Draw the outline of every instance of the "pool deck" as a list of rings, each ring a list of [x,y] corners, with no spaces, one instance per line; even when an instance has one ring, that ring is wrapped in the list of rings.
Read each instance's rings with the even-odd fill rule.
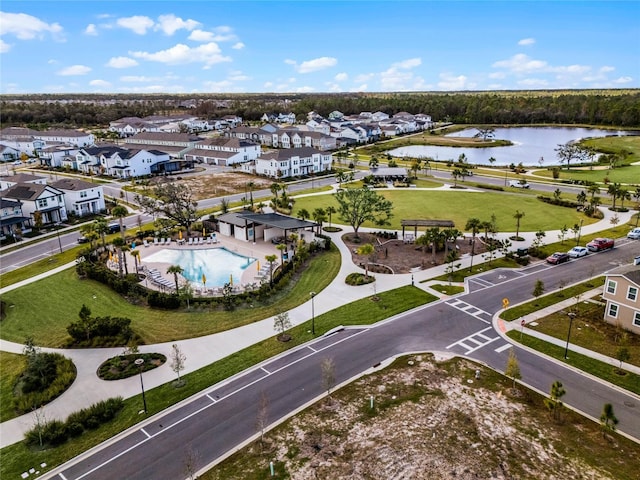
[[[175,280],[172,274],[166,273],[171,264],[162,262],[149,262],[144,259],[163,249],[185,250],[203,250],[223,247],[232,252],[249,257],[258,259],[256,266],[251,266],[244,271],[240,283],[234,286],[234,293],[240,293],[246,289],[257,288],[262,280],[268,280],[268,273],[263,274],[268,265],[265,256],[270,255],[276,255],[278,260],[276,264],[280,265],[280,251],[276,249],[276,245],[266,241],[250,242],[241,241],[233,237],[222,236],[218,233],[215,242],[190,244],[184,240],[161,244],[149,243],[145,245],[136,243],[135,249],[139,251],[138,268],[139,273],[147,273],[147,278],[141,281],[144,286],[151,289],[170,292],[174,291]],[[221,285],[206,285],[206,290],[198,283],[193,283],[194,296],[210,296],[221,295]],[[129,272],[135,272],[135,263],[132,255],[129,251],[125,256]],[[160,278],[166,280],[166,286],[160,283],[154,282],[148,274],[149,270],[158,272]],[[118,269],[117,262],[109,262],[110,269]],[[179,284],[183,285],[188,281],[183,277],[179,275]],[[263,273],[262,278],[258,278],[260,265]]]

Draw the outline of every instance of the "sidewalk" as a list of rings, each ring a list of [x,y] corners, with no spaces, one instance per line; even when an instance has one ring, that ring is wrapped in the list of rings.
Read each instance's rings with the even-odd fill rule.
[[[65,393],[43,408],[47,419],[64,419],[70,414],[96,402],[118,395],[127,398],[140,394],[140,381],[137,376],[110,382],[100,380],[95,373],[102,362],[111,357],[122,353],[123,348],[81,349],[54,349],[44,348],[41,350],[62,353],[73,361],[77,369],[77,379]],[[445,273],[446,264],[407,274],[377,275],[374,284],[353,287],[345,285],[344,278],[350,273],[364,271],[353,264],[348,247],[341,241],[341,237],[352,229],[348,227],[339,232],[329,234],[342,256],[341,268],[333,282],[315,296],[313,307],[316,316],[371,295],[411,284],[433,294],[442,295],[430,289],[429,282],[420,282]],[[176,343],[187,356],[183,375],[192,372],[263,340],[274,336],[273,316],[263,320],[228,331],[196,338],[139,347],[140,351],[162,353],[170,359],[172,345]],[[26,431],[34,427],[32,414],[27,414],[0,424],[0,448],[20,441]],[[168,360],[164,365],[144,374],[145,389],[151,389],[174,380],[176,376]],[[295,326],[310,320],[312,306],[310,300],[288,312],[291,323]],[[604,219],[594,224],[583,227],[583,235],[611,227],[609,220],[614,213],[606,210]],[[1,294],[30,282],[76,265],[72,263],[23,282],[0,289]],[[16,353],[22,353],[22,345],[0,339],[0,350]],[[519,232],[526,241],[514,244],[513,248],[528,247],[535,238],[534,232]],[[467,255],[460,258],[461,268],[468,268],[472,258]],[[618,214],[621,224],[629,222],[632,212]],[[547,232],[547,239],[556,239],[559,232]],[[507,238],[514,233],[500,233],[497,238]],[[376,231],[363,227],[360,231]],[[474,264],[480,262],[476,257]],[[558,309],[565,308],[559,304]]]

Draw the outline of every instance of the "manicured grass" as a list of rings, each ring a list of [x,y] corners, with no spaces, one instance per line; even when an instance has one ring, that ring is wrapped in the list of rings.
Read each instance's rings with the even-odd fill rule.
[[[233,311],[201,309],[166,311],[130,304],[106,286],[93,280],[79,280],[73,268],[6,293],[3,297],[9,308],[0,333],[3,339],[23,343],[26,336],[32,335],[36,344],[41,346],[62,347],[68,338],[66,328],[70,323],[78,320],[78,314],[83,304],[89,307],[93,316],[112,316],[131,318],[132,327],[147,344],[172,341],[215,333],[251,323],[290,309],[308,300],[308,291],[320,292],[333,280],[340,268],[341,258],[337,248],[333,247],[330,251],[322,253],[312,259],[304,273],[268,299],[268,304],[239,307]],[[40,295],[45,290],[48,295]]]
[[[468,268],[462,268],[452,273],[451,278],[451,282],[463,282],[465,278],[480,273],[499,268],[516,268],[521,267],[515,261],[507,258],[500,258],[494,259],[491,263],[487,262],[481,263],[483,261],[480,254],[478,259],[471,272]],[[449,274],[444,274],[439,276],[421,281],[421,283],[431,280],[436,280],[449,282]]]
[[[610,170],[595,168],[593,170],[572,168],[569,170],[562,168],[558,180],[586,180],[602,184],[601,187],[606,188],[604,182],[606,177],[611,183],[634,184],[640,184],[640,166],[636,165],[627,165]],[[551,170],[537,170],[534,174],[536,176],[550,180],[554,179]],[[611,201],[610,197],[601,194],[603,201],[607,202]],[[633,202],[625,202],[626,205],[633,205]],[[586,193],[587,187],[583,187]],[[621,202],[617,200],[617,206]]]
[[[491,213],[495,214],[499,231],[516,231],[516,221],[513,217],[517,209],[525,214],[520,223],[520,232],[561,229],[564,225],[571,226],[583,220],[583,226],[597,221],[571,209],[546,204],[529,195],[496,193],[491,192],[449,191],[412,191],[380,189],[376,191],[393,203],[393,215],[389,228],[399,230],[401,219],[429,219],[452,220],[459,229],[463,229],[468,219],[476,217],[482,220],[490,220]],[[339,206],[333,195],[297,198],[292,215],[304,208],[311,212],[316,207]],[[364,227],[380,228],[372,223],[364,223]],[[341,221],[336,217],[335,222]]]
[[[266,359],[311,340],[311,320],[288,331],[292,337],[291,341],[283,343],[276,340],[275,336],[243,350],[190,374],[183,376],[185,386],[178,389],[174,388],[171,382],[146,392],[148,414],[152,415],[208,387],[248,368]],[[31,451],[21,442],[0,450],[0,455],[3,461],[0,465],[0,478],[18,478],[21,473],[31,467],[36,467],[44,461],[51,469],[144,419],[137,414],[143,404],[139,395],[125,400],[125,406],[114,421],[67,443],[57,448],[43,451]],[[415,287],[407,286],[398,289],[378,294],[378,301],[372,301],[370,297],[359,300],[316,317],[315,322],[316,336],[320,336],[326,332],[340,325],[368,325],[427,303],[437,300],[437,298]]]
[[[507,309],[500,314],[500,318],[509,321],[514,320],[565,300],[573,298],[574,299],[585,292],[604,285],[604,277],[598,277],[593,279],[568,288],[553,292],[517,306]],[[533,292],[535,280],[532,279],[531,292]]]
[[[460,286],[439,284],[435,284],[428,287],[432,289],[446,295],[453,295],[458,294],[464,292],[464,287]]]
[[[0,351],[0,406],[0,422],[4,422],[17,416],[13,407],[13,388],[19,376],[26,367],[26,358],[22,355],[14,354],[2,351]]]
[[[599,361],[572,351],[569,352],[568,359],[564,360],[564,347],[553,345],[537,338],[524,334],[516,330],[511,330],[507,334],[511,339],[569,365],[609,382],[633,393],[640,394],[640,376],[628,372],[624,375],[620,375],[616,373],[616,367]]]

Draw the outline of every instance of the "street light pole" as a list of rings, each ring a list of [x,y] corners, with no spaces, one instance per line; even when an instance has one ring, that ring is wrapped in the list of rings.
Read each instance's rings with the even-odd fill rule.
[[[581,231],[583,224],[583,220],[585,219],[581,219],[580,222],[580,228],[579,228],[576,242],[576,246],[580,244],[579,243],[581,235]]]
[[[57,229],[56,227],[57,238],[58,240],[60,253],[63,253],[60,237],[59,230],[59,224]]]
[[[312,309],[312,335],[316,336],[315,335],[315,321],[314,302],[314,297],[316,296],[316,292],[310,292]]]
[[[564,357],[565,361],[568,357],[568,349],[570,336],[572,325],[573,319],[578,315],[574,312],[568,312],[567,316],[568,315],[570,319],[570,323],[568,331],[564,355]]]
[[[142,366],[144,363],[144,359],[140,358],[137,358],[134,363],[139,367],[140,382],[141,384],[143,402],[144,408],[144,412],[146,415],[147,411],[147,407],[144,387],[142,373]]]

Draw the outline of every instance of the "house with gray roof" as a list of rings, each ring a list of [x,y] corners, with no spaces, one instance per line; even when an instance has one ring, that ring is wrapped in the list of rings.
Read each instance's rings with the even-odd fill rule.
[[[6,190],[0,191],[0,198],[21,203],[22,211],[25,217],[30,217],[32,225],[37,225],[37,217],[39,216],[43,225],[52,224],[56,224],[67,220],[67,214],[64,202],[64,193],[60,190],[50,185],[46,185],[30,183],[17,183]]]
[[[32,228],[31,218],[23,214],[22,209],[22,202],[15,200],[11,200],[4,198],[0,195],[0,235],[3,240],[9,237],[19,235],[20,232],[24,233],[28,233]]]
[[[58,189],[64,193],[64,202],[66,210],[69,214],[73,214],[79,217],[104,212],[106,208],[103,189],[102,185],[75,178],[66,177],[49,184],[53,187]]]
[[[283,242],[293,233],[297,234],[299,239],[310,243],[316,240],[314,230],[318,224],[314,222],[295,218],[277,213],[256,213],[249,211],[222,214],[216,218],[220,234],[246,242],[265,241],[272,241]]]

